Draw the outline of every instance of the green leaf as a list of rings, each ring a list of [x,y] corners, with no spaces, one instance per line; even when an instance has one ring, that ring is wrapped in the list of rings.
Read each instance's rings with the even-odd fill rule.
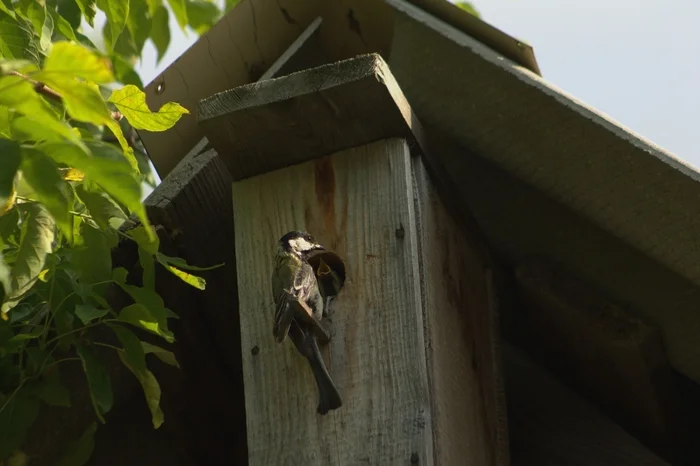
[[[186,27],[188,23],[187,9],[185,4],[185,0],[167,0],[170,6],[172,11],[176,18],[178,24],[182,30],[186,35]]]
[[[128,27],[122,31],[122,32],[111,50],[111,54],[121,56],[125,59],[135,62],[138,60],[140,53],[137,49],[136,44]],[[108,35],[110,26],[106,23],[103,33],[104,37]]]
[[[142,52],[144,45],[150,34],[152,20],[148,13],[148,6],[145,0],[130,0],[130,13],[126,23],[132,37],[138,54]]]
[[[72,243],[73,229],[71,211],[73,204],[73,192],[67,182],[63,180],[53,159],[44,154],[40,151],[32,148],[23,148],[21,168],[24,180],[34,189],[34,197],[45,206],[68,241]]]
[[[160,336],[169,342],[173,342],[174,340],[172,333],[162,326],[159,321],[165,321],[165,316],[161,319],[155,317],[145,305],[138,303],[134,303],[122,309],[118,318],[122,321],[143,329]]]
[[[11,125],[11,121],[15,118],[14,113],[8,108],[0,105],[0,138],[12,139]]]
[[[152,422],[155,429],[158,429],[164,421],[164,416],[160,406],[161,390],[157,380],[153,374],[149,370],[139,371],[131,367],[129,362],[124,354],[120,352],[119,356],[123,364],[132,371],[141,384],[150,410],[152,415]]]
[[[111,118],[110,112],[98,89],[85,82],[79,81],[73,78],[62,78],[57,79],[50,75],[43,75],[39,77],[48,85],[61,94],[64,106],[70,117],[76,120],[97,125],[109,125]]]
[[[170,43],[169,12],[164,6],[160,5],[156,10],[152,17],[152,24],[150,36],[157,50],[157,59],[156,64],[159,64],[167,51]]]
[[[44,267],[47,256],[51,251],[54,238],[55,223],[48,211],[40,204],[33,203],[21,204],[21,209],[25,214],[22,227],[22,236],[18,253],[11,275],[11,292],[6,295],[5,301],[2,305],[2,314],[5,314],[16,305],[20,297],[33,286]]]
[[[98,0],[97,5],[106,15],[109,28],[107,29],[108,33],[105,38],[105,45],[110,52],[126,25],[127,19],[129,15],[129,1],[121,0]]]
[[[66,41],[55,42],[46,62],[39,79],[46,80],[47,76],[53,81],[72,80],[76,77],[79,77],[97,84],[106,84],[114,81],[109,60],[84,46]]]
[[[85,325],[86,325],[92,321],[103,317],[108,314],[108,309],[100,309],[93,305],[89,304],[79,304],[76,306],[75,313],[76,317]]]
[[[96,4],[95,0],[75,0],[81,12],[85,18],[87,23],[94,29],[94,18],[96,14]]]
[[[0,56],[5,58],[26,59],[36,64],[40,63],[38,45],[34,38],[31,23],[19,16],[13,17],[0,10]]]
[[[122,345],[125,358],[129,363],[131,369],[140,372],[147,370],[145,356],[145,352],[140,340],[134,333],[123,326],[119,325],[110,325]]]
[[[77,144],[81,144],[79,135],[75,133],[67,123],[60,120],[60,118],[39,94],[35,92],[34,88],[28,81],[16,76],[5,76],[0,78],[0,104],[14,109],[39,124],[69,140]]]
[[[141,225],[128,231],[127,233],[137,244],[149,254],[154,255],[158,253],[159,245],[159,237],[149,234],[149,231],[143,226]],[[148,228],[152,230],[152,227]]]
[[[155,345],[153,345],[147,342],[141,341],[141,344],[146,355],[147,354],[153,354],[159,359],[166,364],[179,368],[181,368],[175,356],[172,352]]]
[[[11,124],[12,138],[20,142],[24,142],[28,141],[35,142],[49,141],[58,142],[62,141],[63,137],[49,128],[38,124],[28,117],[21,115],[14,118]]]
[[[67,39],[75,42],[79,42],[72,27],[68,20],[62,16],[53,8],[47,6],[47,10],[51,16],[53,20],[56,30]]]
[[[8,399],[0,395],[0,426],[3,426],[0,430],[0,458],[6,458],[16,449],[21,445],[27,432],[35,420],[38,414],[40,405],[40,400],[28,393],[28,390],[20,390],[12,399]]]
[[[144,225],[150,225],[141,200],[141,186],[129,164],[122,159],[118,160],[100,156],[88,156],[73,145],[65,143],[60,144],[54,143],[45,143],[38,148],[58,162],[79,170],[84,173],[87,179],[100,185],[111,197],[137,215]],[[106,151],[105,144],[92,143],[87,145],[95,153],[100,153]]]
[[[109,373],[92,349],[87,347],[82,344],[76,344],[76,350],[82,362],[84,372],[86,376],[94,408],[98,418],[103,424],[105,421],[103,415],[107,413],[111,408],[113,403],[113,395]]]
[[[478,11],[473,5],[471,2],[467,2],[461,1],[460,2],[456,2],[454,3],[457,7],[478,18],[480,17],[480,13]]]
[[[202,290],[206,290],[206,282],[204,278],[188,273],[166,263],[160,263],[169,271],[186,283],[198,289]]]
[[[216,22],[222,13],[215,4],[211,2],[202,0],[191,0],[186,3],[189,25],[200,35],[206,33]]]
[[[57,365],[56,367],[51,368],[43,378],[38,391],[38,396],[47,404],[52,406],[67,407],[71,407],[69,390],[62,384],[59,371]]]
[[[14,184],[16,175],[20,165],[20,147],[16,142],[5,139],[0,139],[0,172],[0,206],[6,206],[10,200],[14,198],[15,188]]]
[[[50,48],[54,27],[53,17],[48,13],[45,5],[37,1],[35,1],[30,3],[27,9],[27,16],[34,27],[34,30],[40,35],[40,50],[46,51]]]
[[[153,17],[154,16],[157,9],[163,5],[163,0],[146,0],[148,7],[148,12],[149,16]]]
[[[206,271],[215,269],[221,267],[225,265],[224,263],[206,267],[202,267],[190,265],[182,258],[168,256],[160,252],[155,251],[156,257],[159,262],[175,266],[176,267],[187,270],[200,271]]]
[[[58,465],[59,466],[83,466],[87,464],[92,455],[95,444],[95,435],[97,428],[97,423],[92,422],[77,441],[70,442]]]
[[[35,72],[39,69],[35,64],[28,60],[22,59],[0,59],[0,74],[6,74],[12,71],[17,71],[30,74]]]
[[[7,0],[0,0],[0,12],[4,12],[5,13],[13,18],[15,17],[15,14],[13,10],[11,10],[4,2]]]
[[[19,211],[17,208],[13,208],[0,217],[0,247],[4,244],[8,244],[14,235],[17,230],[18,223],[19,219]]]
[[[3,288],[0,291],[4,291],[6,294],[10,292],[11,288],[11,270],[5,262],[2,252],[0,252],[0,285],[1,283]]]
[[[140,88],[144,88],[141,79],[132,66],[132,65],[119,55],[114,54],[112,58],[116,80],[125,85],[129,84],[134,85]]]
[[[115,202],[103,193],[99,192],[88,191],[83,184],[76,186],[76,192],[89,211],[90,215],[100,228],[105,229],[111,228],[118,229],[127,220],[127,216]]]
[[[74,31],[80,27],[82,20],[82,14],[76,1],[77,0],[56,0],[55,8],[60,17],[64,18]],[[56,18],[54,18],[54,22],[56,23]]]
[[[81,230],[83,241],[83,246],[71,249],[71,264],[83,284],[91,284],[110,280],[112,276],[112,271],[111,248],[116,245],[116,238],[111,238],[106,233],[90,226],[83,222]]]
[[[171,102],[166,103],[156,112],[152,112],[147,106],[145,93],[135,86],[131,85],[127,85],[121,89],[115,90],[110,97],[108,101],[115,104],[119,110],[134,128],[155,132],[165,131],[174,126],[183,114],[189,114],[189,111],[177,103]]]

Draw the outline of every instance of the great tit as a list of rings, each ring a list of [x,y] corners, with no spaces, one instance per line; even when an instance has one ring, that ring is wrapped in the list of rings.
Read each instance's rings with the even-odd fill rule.
[[[318,345],[317,339],[310,325],[302,316],[306,312],[298,302],[303,302],[311,309],[313,317],[320,322],[324,314],[325,306],[314,271],[308,260],[309,253],[326,250],[323,246],[317,243],[309,233],[300,231],[291,231],[282,236],[278,243],[274,269],[271,281],[276,308],[273,329],[273,335],[278,343],[283,342],[288,334],[299,352],[307,358],[315,378],[319,394],[318,413],[325,414],[331,410],[339,408],[342,404],[341,398],[327,370]]]

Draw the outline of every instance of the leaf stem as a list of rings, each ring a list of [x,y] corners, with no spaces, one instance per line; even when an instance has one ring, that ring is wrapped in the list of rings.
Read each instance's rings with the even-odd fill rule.
[[[96,346],[100,346],[113,349],[113,350],[118,351],[124,351],[123,348],[120,348],[116,346],[105,343],[99,342],[94,342],[92,343]]]
[[[105,323],[114,322],[118,322],[118,319],[105,319],[89,324],[85,325],[76,329],[66,332],[51,339],[46,342],[46,345],[50,344],[66,336],[100,325]]]

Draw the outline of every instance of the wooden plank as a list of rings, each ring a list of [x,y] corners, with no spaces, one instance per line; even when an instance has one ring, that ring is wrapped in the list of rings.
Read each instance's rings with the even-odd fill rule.
[[[514,339],[540,357],[547,367],[602,407],[612,419],[653,448],[668,447],[670,440],[668,420],[672,390],[672,371],[664,350],[660,332],[654,327],[628,313],[589,285],[572,276],[566,269],[541,259],[531,259],[517,267],[516,277],[522,305],[511,316]]]
[[[392,140],[350,150],[335,155],[233,183],[235,238],[237,255],[238,280],[249,460],[250,465],[283,464],[291,458],[295,464],[404,464],[417,457],[420,464],[432,464],[431,424],[425,359],[416,234],[408,148],[402,140]],[[343,258],[347,269],[346,285],[336,301],[332,320],[330,344],[323,349],[328,368],[343,398],[343,407],[324,416],[316,414],[317,392],[309,367],[289,341],[278,346],[271,333],[274,307],[269,286],[277,240],[291,229],[305,229]],[[402,227],[403,237],[395,234]],[[273,438],[276,448],[269,448]]]
[[[700,361],[697,335],[700,330],[700,315],[694,311],[700,307],[700,290],[690,282],[680,277],[623,241],[598,227],[524,182],[464,148],[456,146],[446,134],[427,124],[424,128],[424,136],[431,151],[444,165],[444,172],[448,174],[460,173],[461,183],[453,185],[453,200],[467,207],[473,214],[476,224],[483,230],[494,253],[509,268],[534,255],[552,260],[571,270],[609,299],[625,304],[630,313],[660,328],[667,356],[677,368],[697,368]],[[680,458],[697,458],[698,443],[694,440],[700,435],[700,417],[696,408],[700,387],[689,380],[680,384],[695,389],[673,390],[677,395],[671,425],[674,456],[677,452]],[[502,312],[501,327],[506,331],[520,331],[511,321],[512,314],[521,311],[512,288],[507,288],[498,295],[510,312]],[[692,461],[681,462],[674,459],[673,464],[693,465]],[[674,384],[683,377],[674,371]]]
[[[308,68],[319,66],[326,62],[324,51],[321,45],[320,32],[323,21],[321,17],[316,17],[309,25],[285,51],[279,57],[258,80],[259,81],[270,79],[288,74]]]
[[[653,466],[670,465],[649,451],[635,439],[601,413],[598,408],[581,398],[511,345],[505,343],[503,350],[506,391],[508,400],[511,453],[513,466]]]
[[[436,465],[509,465],[506,412],[501,369],[500,337],[494,299],[491,293],[491,272],[478,246],[479,240],[469,237],[443,206],[420,157],[413,157],[413,168],[418,199],[420,252],[424,299],[426,311],[425,320],[428,349],[428,369],[431,383]]]
[[[213,146],[222,156],[235,180],[241,179],[386,138],[396,136],[414,139],[411,127],[413,116],[388,68],[379,55],[372,54],[333,63],[276,79],[239,87],[202,100],[198,108],[198,117],[201,126]]]

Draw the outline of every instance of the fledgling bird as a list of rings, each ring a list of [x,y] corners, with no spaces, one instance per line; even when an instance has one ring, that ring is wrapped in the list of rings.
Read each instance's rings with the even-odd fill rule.
[[[336,255],[337,261],[331,261],[335,257],[327,254],[324,260],[324,255],[320,254],[312,264],[315,271],[319,289],[324,301],[324,305],[323,316],[326,317],[329,313],[330,303],[339,293],[345,282],[345,269],[343,264]]]
[[[327,370],[318,345],[317,339],[309,324],[296,314],[305,312],[298,303],[303,301],[312,311],[313,317],[318,320],[322,318],[325,306],[314,271],[308,260],[309,253],[326,250],[323,246],[317,243],[308,232],[292,231],[284,235],[278,243],[274,269],[271,280],[276,309],[273,328],[273,334],[278,343],[283,342],[288,334],[298,351],[307,358],[315,378],[319,393],[319,402],[317,410],[321,415],[338,408],[343,404],[341,398]]]

